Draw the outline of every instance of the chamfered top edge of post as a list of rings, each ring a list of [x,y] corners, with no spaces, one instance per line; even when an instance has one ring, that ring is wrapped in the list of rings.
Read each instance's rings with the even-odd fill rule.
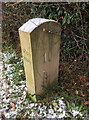
[[[41,18],[34,18],[29,20],[20,27],[19,30],[25,32],[30,32],[31,33],[35,28],[44,23],[49,22],[54,22],[59,24],[60,25],[57,21],[49,19]]]

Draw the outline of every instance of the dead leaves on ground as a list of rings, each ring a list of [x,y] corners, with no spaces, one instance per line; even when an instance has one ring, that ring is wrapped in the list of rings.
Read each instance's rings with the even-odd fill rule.
[[[62,87],[60,87],[63,91],[72,92],[75,96],[75,94],[80,96],[85,97],[86,100],[88,100],[88,101],[85,101],[85,104],[88,105],[89,105],[89,101],[88,93],[87,91],[89,90],[86,90],[86,85],[89,85],[89,84],[87,84],[85,77],[85,76],[78,75],[77,78],[77,80],[73,79],[71,82],[70,81],[68,85],[64,85],[64,87],[62,84]],[[65,82],[68,83],[68,80]],[[69,73],[72,71],[68,71]]]
[[[12,101],[11,105],[12,109],[10,110],[14,111],[15,109],[15,105]]]

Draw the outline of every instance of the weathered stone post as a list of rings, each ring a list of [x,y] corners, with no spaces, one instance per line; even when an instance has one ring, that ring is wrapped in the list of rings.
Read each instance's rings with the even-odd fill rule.
[[[39,18],[33,18],[35,19],[30,19],[29,21],[22,25],[23,26],[19,28],[19,33],[21,45],[22,52],[24,63],[25,73],[26,77],[26,81],[28,92],[31,94],[42,95],[44,94],[44,90],[43,87],[45,87],[49,88],[53,86],[58,79],[59,58],[60,44],[61,30],[61,26],[56,21],[47,19]],[[35,96],[33,98],[36,102],[36,96]]]

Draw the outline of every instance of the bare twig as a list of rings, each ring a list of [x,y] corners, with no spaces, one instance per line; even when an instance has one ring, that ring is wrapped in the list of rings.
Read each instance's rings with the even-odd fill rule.
[[[83,38],[79,36],[77,35],[74,35],[77,37],[81,39]],[[83,39],[86,40],[89,40],[85,38],[84,38]]]
[[[84,45],[85,46],[87,50],[87,46],[84,38],[84,28],[83,23],[83,19],[80,9],[80,3],[78,4],[77,2],[76,4],[78,7],[78,11],[80,15],[81,22],[82,28],[82,39],[84,40],[83,43],[83,51],[85,51]]]
[[[79,47],[80,49],[80,47],[76,38],[75,37],[73,32],[71,30],[71,32],[73,36],[75,41],[76,41],[77,47]]]

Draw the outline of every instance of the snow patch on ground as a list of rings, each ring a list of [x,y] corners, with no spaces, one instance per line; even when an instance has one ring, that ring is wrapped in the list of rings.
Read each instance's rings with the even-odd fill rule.
[[[5,64],[5,66],[7,69],[5,72],[4,70],[5,74],[6,75],[8,75],[8,77],[9,81],[10,79],[11,86],[8,85],[6,80],[6,76],[5,76],[2,76],[3,64],[3,63],[4,62],[0,61],[0,80],[1,78],[0,87],[1,85],[0,90],[1,88],[0,92],[1,102],[0,104],[1,108],[0,112],[4,114],[6,118],[12,118],[10,117],[14,118],[16,117],[18,113],[25,109],[28,109],[25,112],[25,117],[28,113],[29,114],[28,118],[38,117],[55,118],[59,118],[68,117],[66,116],[66,112],[65,108],[66,106],[64,102],[63,101],[64,98],[63,97],[59,99],[56,101],[57,100],[52,101],[52,104],[48,106],[50,107],[47,109],[48,105],[47,107],[44,103],[29,103],[27,99],[26,98],[26,94],[27,88],[25,87],[26,83],[26,79],[25,81],[21,81],[19,82],[23,84],[18,86],[14,84],[13,83],[13,75],[14,74],[10,75],[7,74],[9,73],[7,72],[11,72],[11,66],[13,66],[12,69],[15,69],[13,65],[11,64]],[[8,61],[9,58],[10,60],[10,57],[16,56],[15,53],[10,54],[9,51],[6,55],[4,52],[2,56],[5,58],[2,60],[6,61]],[[75,115],[80,114],[81,117],[83,115],[78,111],[76,110],[72,110],[72,112],[73,116],[77,116]],[[11,103],[14,103],[15,107],[13,111],[13,106],[12,108]],[[19,70],[20,73],[24,72],[22,71],[24,70]],[[19,63],[20,62],[16,63],[19,64]]]

